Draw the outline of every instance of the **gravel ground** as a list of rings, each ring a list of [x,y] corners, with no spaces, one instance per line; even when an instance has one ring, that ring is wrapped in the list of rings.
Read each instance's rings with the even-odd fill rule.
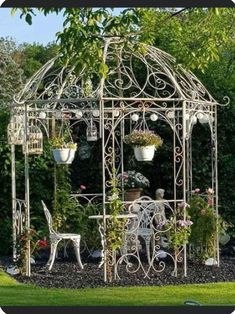
[[[131,274],[127,274],[125,264],[119,266],[119,273],[120,279],[112,283],[106,284],[103,281],[103,268],[99,269],[98,267],[98,263],[90,262],[84,262],[84,270],[81,270],[75,260],[72,259],[68,260],[56,260],[51,272],[49,272],[47,267],[45,261],[37,261],[36,264],[32,265],[32,274],[30,278],[20,275],[13,276],[20,282],[27,283],[32,283],[38,286],[45,287],[68,288],[75,289],[89,287],[93,288],[97,287],[114,286],[158,286],[169,285],[205,283],[216,282],[235,281],[235,257],[223,257],[219,268],[216,266],[206,266],[190,262],[188,264],[188,273],[187,277],[183,277],[183,269],[181,264],[179,264],[178,275],[177,277],[172,276],[173,265],[168,261],[164,271],[159,273],[152,271],[148,274],[150,278],[144,278],[144,273],[140,269],[137,273]],[[0,257],[0,264],[4,270],[9,263],[9,258]],[[147,269],[148,265],[144,264],[143,266]]]

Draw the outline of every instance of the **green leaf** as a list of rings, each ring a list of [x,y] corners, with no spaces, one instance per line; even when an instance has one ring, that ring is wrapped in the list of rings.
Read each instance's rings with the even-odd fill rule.
[[[17,10],[17,8],[12,8],[10,12],[10,15],[13,16],[14,16]]]
[[[108,64],[106,64],[103,62],[102,62],[99,67],[99,72],[102,76],[106,78],[107,76],[107,72],[108,74],[109,69],[107,65]]]
[[[26,14],[25,18],[26,22],[30,25],[32,25],[32,17],[29,13],[27,14]]]

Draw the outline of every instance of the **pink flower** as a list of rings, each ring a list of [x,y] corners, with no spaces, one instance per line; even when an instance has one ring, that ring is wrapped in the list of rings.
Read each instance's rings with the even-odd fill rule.
[[[199,193],[200,191],[199,187],[198,189],[197,187],[195,190],[195,193]]]
[[[178,207],[181,208],[189,208],[190,206],[190,205],[184,202],[182,202],[178,204]]]
[[[82,190],[86,190],[86,186],[84,185],[80,185],[80,189]]]
[[[209,200],[208,198],[208,204],[209,206],[213,206],[214,205],[214,201],[211,197]]]

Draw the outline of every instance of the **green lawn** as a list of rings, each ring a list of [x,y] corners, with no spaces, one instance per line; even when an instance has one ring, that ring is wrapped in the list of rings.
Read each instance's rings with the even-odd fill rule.
[[[105,288],[72,290],[66,289],[51,289],[39,288],[32,285],[28,285],[20,284],[0,270],[0,306],[23,305],[50,305],[67,306],[71,305],[84,306],[90,305],[94,306],[119,305],[137,306],[158,305],[183,305],[185,300],[194,300],[206,305],[213,304],[235,305],[235,282],[198,285],[187,285],[160,287]]]

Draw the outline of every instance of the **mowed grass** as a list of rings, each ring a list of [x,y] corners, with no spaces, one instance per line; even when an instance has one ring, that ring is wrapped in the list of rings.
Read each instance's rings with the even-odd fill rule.
[[[0,270],[0,306],[34,306],[38,305],[57,306],[146,306],[169,305],[183,305],[185,300],[194,300],[206,305],[218,304],[223,305],[235,305],[235,282],[194,285],[164,286],[166,287],[130,287],[126,288],[122,287],[114,288],[92,288],[72,290],[73,289],[50,289],[40,288],[33,285],[20,284]]]

